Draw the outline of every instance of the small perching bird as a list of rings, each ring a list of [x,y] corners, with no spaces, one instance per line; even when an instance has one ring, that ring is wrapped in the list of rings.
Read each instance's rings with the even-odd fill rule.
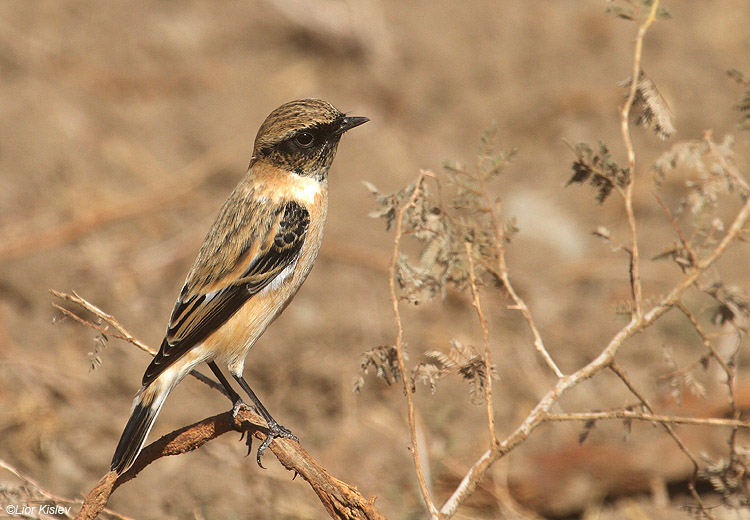
[[[285,309],[308,275],[319,252],[327,210],[327,176],[341,136],[350,129],[367,122],[369,118],[347,116],[325,101],[317,99],[304,99],[287,103],[272,111],[258,130],[248,171],[225,202],[204,241],[177,300],[159,351],[146,370],[129,419],[114,454],[110,468],[120,474],[128,470],[136,459],[168,394],[191,371],[203,362],[207,363],[233,401],[235,415],[243,403],[215,362],[224,363],[268,425],[268,435],[257,451],[257,463],[275,437],[297,438],[274,420],[243,378],[244,360],[249,350],[273,320]]]

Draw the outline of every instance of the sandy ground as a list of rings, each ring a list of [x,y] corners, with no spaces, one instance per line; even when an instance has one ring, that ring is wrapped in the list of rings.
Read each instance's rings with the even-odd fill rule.
[[[471,162],[483,130],[497,121],[500,146],[520,150],[496,187],[508,216],[516,216],[521,231],[507,254],[513,279],[532,309],[550,351],[567,372],[591,359],[623,323],[614,310],[628,295],[626,258],[590,235],[600,223],[624,240],[627,234],[621,205],[615,198],[599,207],[586,187],[565,187],[574,157],[565,143],[607,141],[618,161],[624,158],[617,112],[624,91],[616,84],[630,75],[635,26],[605,14],[605,1],[547,2],[373,2],[172,2],[137,0],[125,3],[17,0],[0,4],[0,456],[57,495],[78,498],[106,471],[148,357],[131,346],[113,339],[100,354],[102,366],[91,372],[88,353],[96,349],[95,333],[68,320],[55,324],[49,289],[73,290],[110,312],[143,341],[158,346],[178,290],[212,219],[249,161],[255,131],[271,109],[296,97],[322,97],[351,114],[370,116],[372,122],[344,137],[332,170],[329,221],[320,259],[295,301],[251,351],[245,375],[275,416],[299,436],[307,450],[334,475],[373,496],[389,518],[425,518],[409,453],[404,401],[400,390],[370,376],[359,396],[350,390],[363,351],[395,340],[386,274],[393,236],[367,214],[375,207],[363,180],[387,192],[402,188],[422,168],[438,170],[446,159]],[[459,512],[459,518],[498,518],[506,473],[514,496],[547,517],[597,511],[608,518],[686,518],[684,487],[664,488],[689,476],[690,466],[659,429],[641,425],[624,442],[621,424],[597,427],[581,449],[576,444],[581,425],[546,425],[507,458]],[[313,493],[269,457],[262,472],[235,435],[227,435],[192,454],[159,461],[112,496],[111,509],[136,519],[327,518]],[[697,139],[709,128],[719,138],[734,129],[741,89],[724,75],[732,67],[750,74],[750,13],[744,0],[666,3],[674,19],[655,24],[645,43],[644,66],[674,111],[679,139]],[[417,397],[436,500],[443,501],[486,445],[483,408],[469,403],[467,386],[456,378],[441,382],[434,397],[421,388]],[[496,387],[498,434],[507,435],[554,381],[533,352],[527,328],[499,295],[487,288],[484,295],[499,380]],[[640,165],[637,206],[643,236],[645,296],[658,298],[681,274],[672,264],[648,261],[676,239],[654,196],[648,167],[668,146],[640,128],[633,132]],[[667,402],[671,389],[657,378],[668,371],[661,347],[668,345],[681,365],[697,360],[704,351],[683,319],[671,315],[658,328],[631,341],[619,360],[653,402]],[[425,350],[447,349],[451,338],[480,345],[481,335],[466,295],[450,294],[447,299],[404,311],[407,343],[414,363]],[[184,381],[169,398],[150,438],[227,409],[227,401],[194,381]],[[560,410],[581,411],[621,406],[634,401],[611,376],[602,376],[569,393]],[[747,283],[748,248],[743,244],[719,264],[727,283]],[[685,429],[694,450],[726,454],[727,432]],[[726,403],[725,391],[700,370],[709,390],[708,402]],[[737,135],[737,160],[747,173],[748,133]],[[668,179],[663,196],[676,202],[685,179]],[[0,470],[0,483],[18,483]],[[695,295],[697,312],[707,304]]]

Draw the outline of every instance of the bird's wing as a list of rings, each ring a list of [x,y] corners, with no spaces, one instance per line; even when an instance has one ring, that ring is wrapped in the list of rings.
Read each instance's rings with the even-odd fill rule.
[[[201,277],[202,263],[209,263],[209,255],[200,255],[175,305],[166,334],[159,351],[145,372],[142,383],[147,385],[185,353],[215,331],[252,297],[274,282],[279,282],[292,274],[306,238],[310,217],[306,209],[294,201],[289,201],[267,214],[271,217],[266,225],[242,244],[234,262],[225,262],[225,269],[219,270],[224,274],[217,279],[209,276]],[[258,219],[249,219],[257,224]]]

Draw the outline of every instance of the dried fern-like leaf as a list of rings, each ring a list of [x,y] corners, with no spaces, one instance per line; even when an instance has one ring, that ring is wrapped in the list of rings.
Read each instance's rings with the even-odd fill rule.
[[[390,386],[394,382],[401,380],[401,373],[399,369],[396,348],[391,345],[382,345],[366,351],[363,355],[358,376],[354,379],[353,388],[354,392],[359,392],[363,386],[365,381],[364,376],[368,374],[371,368],[375,368],[376,376],[382,379]]]
[[[373,218],[383,218],[386,222],[386,230],[390,230],[395,220],[397,209],[406,199],[407,201],[417,187],[415,183],[408,185],[405,189],[390,195],[386,195],[380,192],[372,183],[364,182],[365,187],[373,194],[379,207],[368,215]]]
[[[102,362],[101,356],[103,351],[105,350],[108,344],[108,337],[104,334],[100,334],[94,338],[95,345],[94,350],[88,353],[88,355],[90,362],[90,372],[93,372],[101,366]]]
[[[607,199],[615,187],[623,188],[629,181],[630,173],[628,168],[622,168],[614,161],[608,148],[604,143],[600,142],[598,152],[594,152],[586,143],[579,143],[574,146],[573,150],[577,157],[572,166],[574,173],[567,184],[588,182],[596,191],[595,200],[601,204]]]
[[[738,451],[728,458],[720,458],[713,460],[705,454],[702,457],[706,463],[705,467],[699,471],[699,477],[709,481],[716,492],[722,496],[722,500],[725,506],[738,510],[746,510],[750,505],[750,491],[747,487],[746,476],[750,470],[750,466],[747,452]]]
[[[704,384],[697,380],[691,372],[687,372],[684,377],[684,381],[685,385],[693,396],[704,399],[707,399],[708,397],[707,391]]]
[[[636,124],[647,128],[651,128],[660,139],[665,140],[673,135],[676,131],[674,124],[674,119],[668,105],[652,80],[641,70],[638,78],[635,96],[633,100],[633,107],[637,115],[636,120]],[[631,87],[632,77],[619,84],[629,91]]]
[[[733,79],[739,84],[745,87],[743,96],[739,102],[735,104],[733,108],[739,111],[741,114],[740,120],[738,122],[738,128],[741,130],[750,130],[750,81],[747,80],[741,72],[735,69],[727,71],[728,76]]]
[[[713,310],[712,320],[715,324],[720,325],[729,322],[741,326],[750,316],[750,296],[741,287],[735,286],[726,287],[722,282],[716,282],[702,290],[717,301],[718,305]]]
[[[432,394],[436,393],[437,385],[437,381],[443,377],[445,373],[440,367],[434,364],[421,362],[412,370],[411,383],[412,392],[415,392],[417,384],[421,383],[429,386]]]
[[[498,151],[495,143],[496,131],[494,127],[483,134],[477,157],[476,168],[470,170],[458,164],[445,164],[445,173],[456,191],[449,207],[444,206],[440,198],[440,181],[436,175],[430,173],[430,177],[438,187],[436,197],[424,182],[410,184],[406,189],[391,195],[382,194],[372,183],[365,183],[366,187],[375,197],[378,208],[369,215],[386,220],[386,228],[390,227],[403,204],[409,203],[403,214],[402,226],[404,235],[415,240],[421,245],[416,259],[399,251],[396,268],[396,281],[401,292],[400,297],[415,305],[424,303],[438,296],[445,297],[448,287],[463,291],[468,285],[469,276],[465,242],[471,243],[477,271],[477,279],[499,279],[496,272],[498,252],[502,245],[498,241],[508,242],[517,229],[512,220],[503,224],[501,233],[494,233],[486,190],[488,183],[499,175],[516,152]]]
[[[470,384],[470,400],[476,404],[482,403],[485,398],[486,373],[484,360],[477,352],[475,348],[454,339],[451,343],[451,348],[446,352],[435,350],[426,352],[425,356],[430,359],[433,363],[422,363],[421,368],[412,375],[413,386],[418,381],[429,384],[434,394],[434,386],[438,380],[450,374],[457,374]],[[491,376],[494,380],[499,378],[494,364],[491,368]]]

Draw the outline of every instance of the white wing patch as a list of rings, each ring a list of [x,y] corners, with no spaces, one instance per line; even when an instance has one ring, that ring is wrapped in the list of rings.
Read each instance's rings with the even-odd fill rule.
[[[286,267],[267,285],[257,294],[262,295],[270,291],[274,291],[278,290],[285,281],[287,279],[292,275],[296,267],[298,259],[296,259]]]

